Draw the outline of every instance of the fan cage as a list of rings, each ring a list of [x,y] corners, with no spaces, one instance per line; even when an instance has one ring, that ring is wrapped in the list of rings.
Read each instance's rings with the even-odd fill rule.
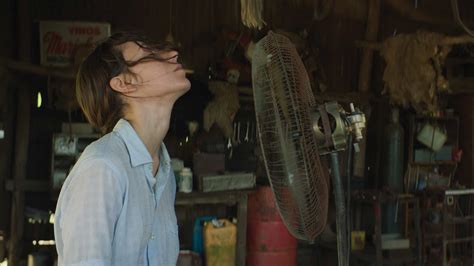
[[[308,76],[303,64],[294,46],[289,39],[281,35],[271,32],[256,44],[252,60],[252,67],[254,99],[259,138],[266,169],[279,211],[284,222],[291,234],[298,239],[312,241],[320,234],[326,225],[328,204],[329,182],[327,168],[322,166],[312,125],[311,113],[315,110],[316,103],[312,93]]]

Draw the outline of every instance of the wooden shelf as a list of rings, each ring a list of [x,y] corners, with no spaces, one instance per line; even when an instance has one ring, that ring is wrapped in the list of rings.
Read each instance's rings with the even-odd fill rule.
[[[438,117],[420,116],[415,116],[416,121],[417,120],[430,121],[458,121],[459,119],[459,117],[455,116],[450,116]]]
[[[351,253],[352,261],[360,261],[374,263],[376,260],[376,252],[374,247],[370,246],[365,248],[365,250],[361,251],[356,251],[352,250]],[[411,255],[406,257],[400,258],[382,258],[381,265],[387,265],[408,263],[417,261],[416,255],[412,253]],[[337,251],[337,247],[336,243],[330,243],[322,241],[316,243],[317,246],[331,250]]]
[[[371,100],[378,100],[379,98],[372,94],[366,94],[358,92],[326,92],[315,95],[316,100],[319,101],[336,101],[348,103],[366,103],[370,101]]]
[[[25,180],[23,185],[20,189],[24,191],[39,192],[49,191],[50,189],[50,185],[49,181],[28,180]],[[15,189],[15,181],[10,179],[5,182],[5,187],[7,191],[14,191]]]
[[[413,162],[409,163],[412,165],[419,166],[429,166],[444,165],[448,165],[453,166],[457,165],[457,162],[455,161],[434,161],[430,162]]]
[[[66,79],[75,79],[75,71],[71,68],[58,68],[46,67],[25,62],[13,60],[9,60],[6,67],[13,71],[26,73],[35,75],[48,77],[51,76]]]
[[[234,205],[240,200],[242,196],[245,196],[254,191],[252,190],[237,190],[233,191],[208,192],[196,192],[186,193],[178,192],[176,195],[176,205],[192,205],[211,204],[215,204]]]

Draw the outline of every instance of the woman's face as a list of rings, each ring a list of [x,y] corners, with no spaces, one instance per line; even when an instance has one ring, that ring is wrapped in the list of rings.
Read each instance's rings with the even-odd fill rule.
[[[178,52],[174,51],[160,51],[162,52],[157,52],[160,58],[169,59],[166,61],[162,61],[154,60],[141,62],[136,65],[129,68],[134,75],[131,79],[130,83],[137,88],[132,97],[138,97],[142,98],[147,97],[160,97],[170,95],[175,95],[178,97],[182,95],[189,90],[191,85],[189,81],[181,64],[177,62],[178,56]],[[141,47],[133,42],[128,42],[122,45],[122,52],[125,60],[133,62],[151,54],[152,52]]]

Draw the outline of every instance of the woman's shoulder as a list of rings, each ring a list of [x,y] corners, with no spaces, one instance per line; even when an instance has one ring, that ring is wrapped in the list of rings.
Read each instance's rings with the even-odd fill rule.
[[[93,142],[88,145],[81,154],[79,159],[77,163],[87,163],[96,162],[104,165],[108,165],[115,166],[119,168],[125,165],[125,162],[129,161],[128,156],[129,158],[128,152],[123,142],[114,132],[107,134]]]
[[[121,152],[126,151],[123,143],[119,137],[115,133],[111,132],[92,142],[86,147],[81,155],[88,157],[91,156],[96,156],[101,157],[105,155],[108,157],[111,155],[121,156]]]

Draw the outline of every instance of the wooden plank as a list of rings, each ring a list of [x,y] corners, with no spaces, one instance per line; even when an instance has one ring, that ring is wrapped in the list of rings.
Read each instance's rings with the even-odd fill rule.
[[[30,111],[31,99],[30,90],[24,87],[19,89],[17,110],[17,117],[15,145],[15,153],[13,175],[16,186],[13,195],[11,215],[10,240],[8,263],[10,265],[19,265],[20,259],[22,252],[22,246],[21,242],[23,237],[24,229],[24,213],[25,197],[23,188],[26,177],[26,169],[28,156],[28,152],[30,123]]]

